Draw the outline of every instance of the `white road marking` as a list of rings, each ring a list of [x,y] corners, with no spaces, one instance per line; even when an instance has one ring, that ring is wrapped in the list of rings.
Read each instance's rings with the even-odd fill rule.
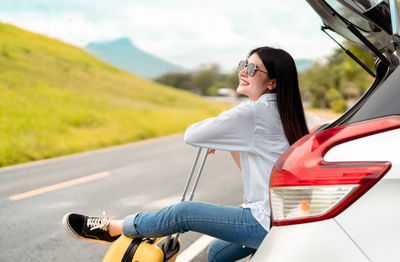
[[[110,174],[108,171],[104,171],[106,172],[103,172],[75,179],[60,183],[45,187],[44,187],[30,191],[23,193],[15,195],[9,197],[9,200],[19,200],[27,198],[41,194],[52,191],[71,186],[78,184],[85,183],[94,180],[102,178],[107,176]]]
[[[207,235],[205,235],[201,237],[190,246],[177,256],[176,262],[188,262],[192,260],[194,258],[208,246],[215,238]]]

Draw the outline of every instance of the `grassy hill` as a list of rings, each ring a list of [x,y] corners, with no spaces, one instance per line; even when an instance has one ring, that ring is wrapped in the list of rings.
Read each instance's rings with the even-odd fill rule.
[[[200,97],[135,76],[102,62],[84,50],[41,35],[32,33],[7,24],[0,23],[0,166],[4,166],[78,152],[180,132],[192,123],[217,114],[228,107],[206,101]]]

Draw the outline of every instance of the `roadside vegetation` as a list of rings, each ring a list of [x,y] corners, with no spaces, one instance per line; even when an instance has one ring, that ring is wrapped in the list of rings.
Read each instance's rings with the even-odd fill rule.
[[[338,48],[334,51],[332,55],[328,56],[325,61],[315,63],[303,73],[299,76],[302,95],[305,101],[309,103],[312,108],[329,108],[338,113],[342,113],[355,103],[358,99],[370,86],[374,79],[360,66],[352,59],[345,54],[345,52]],[[365,64],[373,71],[375,71],[373,58],[362,50],[346,42],[344,45]]]
[[[0,167],[4,166],[79,152],[181,132],[189,125],[200,120],[217,114],[229,106],[210,102],[196,95],[132,75],[103,62],[81,49],[44,36],[28,32],[7,24],[0,23]]]
[[[221,72],[221,67],[217,64],[211,64],[209,65],[201,65],[198,69],[191,72],[181,73],[167,73],[155,79],[158,82],[167,85],[172,86],[179,89],[187,90],[200,95],[207,96],[218,96],[218,89],[222,88],[237,89],[239,82],[236,68],[231,74],[225,74]]]

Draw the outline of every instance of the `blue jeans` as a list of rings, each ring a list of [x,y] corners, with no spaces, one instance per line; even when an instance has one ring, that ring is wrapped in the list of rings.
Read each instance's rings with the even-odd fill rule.
[[[139,213],[126,217],[123,222],[122,230],[125,235],[133,237],[158,237],[170,235],[179,232],[193,231],[209,235],[218,238],[210,246],[208,250],[208,261],[234,261],[254,253],[268,232],[255,219],[248,208],[224,206],[199,202],[181,202],[181,203],[165,208],[159,211],[144,213]]]

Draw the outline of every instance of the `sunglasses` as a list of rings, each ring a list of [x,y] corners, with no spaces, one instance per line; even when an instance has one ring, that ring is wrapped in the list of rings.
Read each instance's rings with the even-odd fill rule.
[[[253,76],[255,72],[255,71],[259,71],[264,73],[268,75],[268,72],[264,71],[261,70],[257,68],[256,64],[252,63],[248,63],[248,61],[246,60],[241,60],[238,65],[238,70],[239,72],[243,70],[243,69],[247,67],[247,68],[246,72],[248,76]]]

